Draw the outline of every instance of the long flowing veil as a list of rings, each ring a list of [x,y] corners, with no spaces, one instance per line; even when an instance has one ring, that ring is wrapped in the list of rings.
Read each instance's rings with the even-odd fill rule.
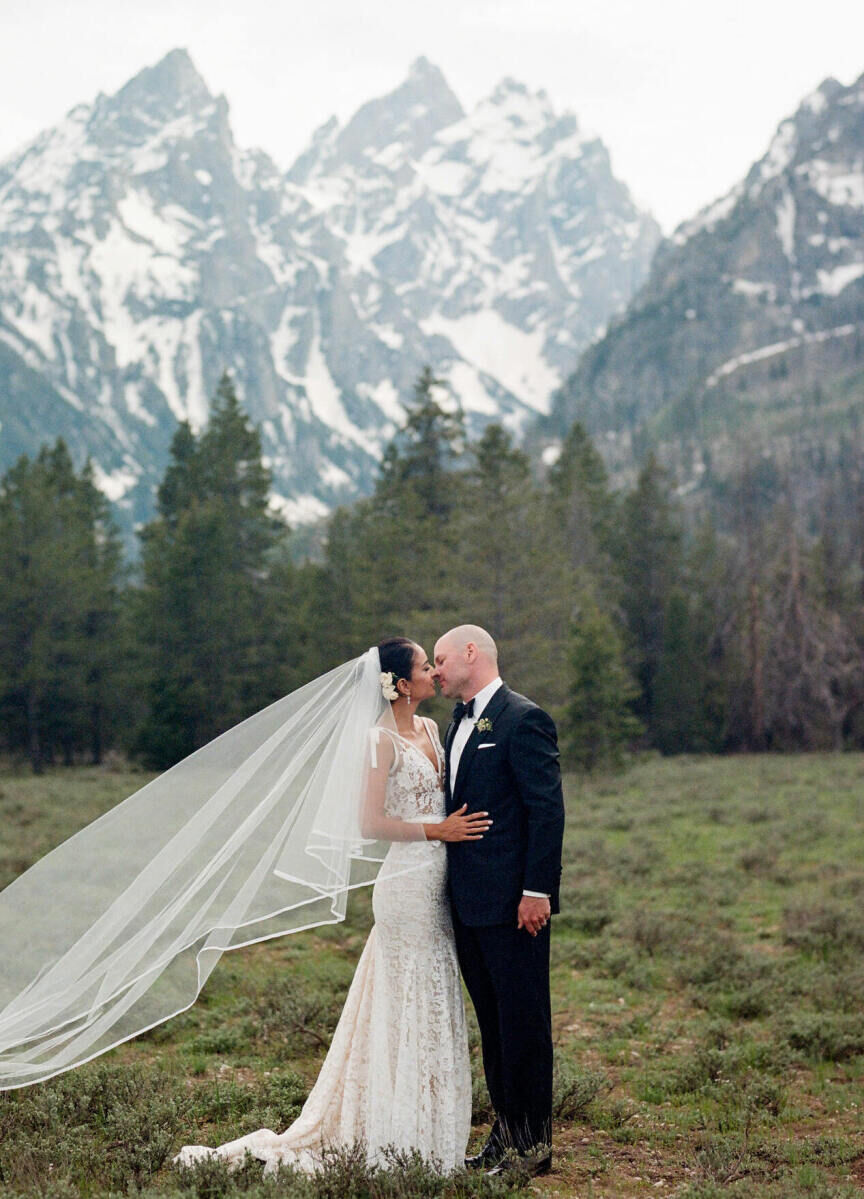
[[[167,771],[45,856],[0,894],[0,1090],[24,1086],[72,1068],[191,1006],[224,950],[343,919],[349,889],[372,882],[389,846],[364,836],[363,803],[369,772],[370,732],[393,718],[381,691],[379,654],[374,648],[262,710]]]

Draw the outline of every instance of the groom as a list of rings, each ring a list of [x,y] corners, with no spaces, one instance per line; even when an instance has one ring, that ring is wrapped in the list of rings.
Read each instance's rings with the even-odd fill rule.
[[[467,1165],[497,1173],[505,1171],[515,1149],[523,1167],[533,1174],[546,1173],[551,1164],[552,1049],[549,978],[550,914],[557,912],[564,816],[556,732],[552,719],[533,702],[507,688],[498,675],[497,649],[493,638],[479,626],[465,625],[450,630],[435,644],[435,675],[444,695],[459,699],[445,737],[447,814],[467,803],[468,812],[487,811],[494,823],[482,839],[447,843],[449,889],[459,963],[479,1021],[486,1079],[496,1118],[487,1145]]]

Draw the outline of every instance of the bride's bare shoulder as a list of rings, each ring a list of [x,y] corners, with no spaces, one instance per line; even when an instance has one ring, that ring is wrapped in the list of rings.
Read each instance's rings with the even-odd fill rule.
[[[440,744],[440,731],[436,721],[432,718],[427,716],[422,716],[421,718],[432,737]]]
[[[376,724],[369,729],[370,755],[373,768],[382,768],[388,771],[399,755],[400,748],[396,732],[384,724]]]

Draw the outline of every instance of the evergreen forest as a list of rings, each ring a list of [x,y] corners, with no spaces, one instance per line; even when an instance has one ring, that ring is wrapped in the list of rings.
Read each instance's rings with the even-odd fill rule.
[[[322,531],[290,530],[270,505],[271,480],[258,432],[247,418],[228,373],[219,384],[208,425],[197,434],[185,423],[177,428],[153,520],[139,531],[140,553],[131,560],[88,464],[78,470],[62,440],[18,461],[0,481],[0,750],[42,771],[47,765],[130,757],[149,769],[164,769],[253,712],[389,635],[408,634],[431,655],[436,637],[457,622],[481,623],[496,637],[506,681],[547,707],[557,719],[565,763],[586,770],[615,767],[637,752],[682,753],[863,748],[864,732],[864,455],[852,439],[808,490],[796,485],[795,470],[743,452],[738,470],[707,506],[691,506],[656,459],[647,455],[632,488],[614,490],[598,450],[579,423],[570,428],[556,462],[543,469],[497,424],[472,442],[427,367],[406,403],[406,420],[386,451],[372,496],[336,511]],[[439,699],[432,714],[445,722],[448,706]]]

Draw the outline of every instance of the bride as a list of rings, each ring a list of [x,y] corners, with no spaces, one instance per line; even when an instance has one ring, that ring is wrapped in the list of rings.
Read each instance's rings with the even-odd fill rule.
[[[390,721],[382,720],[371,730],[369,771],[361,827],[364,834],[392,843],[373,889],[374,924],[359,961],[332,1043],[316,1082],[297,1120],[280,1135],[265,1128],[214,1149],[186,1145],[175,1160],[187,1165],[202,1156],[217,1156],[240,1165],[248,1152],[266,1163],[265,1173],[286,1162],[313,1170],[323,1148],[363,1142],[372,1161],[387,1147],[414,1150],[447,1169],[462,1167],[470,1131],[471,1085],[465,1016],[446,888],[445,842],[479,838],[490,823],[485,813],[445,817],[442,773],[444,757],[435,722],[415,716],[416,705],[435,694],[431,665],[422,649],[406,639],[396,638],[379,644],[382,692],[390,704]]]
[[[327,1146],[364,1143],[369,1160],[379,1160],[385,1148],[414,1149],[446,1171],[462,1166],[470,1129],[471,1089],[465,1018],[446,890],[445,842],[480,838],[491,824],[486,813],[444,815],[443,753],[434,721],[416,716],[417,704],[435,694],[431,665],[418,644],[396,637],[284,698],[178,764],[49,854],[0,894],[0,949],[5,963],[0,989],[0,1089],[24,1086],[68,1070],[191,1006],[223,950],[344,918],[347,891],[373,881],[374,922],[320,1075],[297,1121],[280,1134],[264,1129],[215,1149],[187,1145],[177,1157],[184,1164],[209,1154],[240,1163],[249,1151],[272,1171],[283,1161],[314,1170]]]
[[[215,1149],[187,1145],[177,1157],[183,1164],[211,1154],[240,1163],[248,1152],[267,1163],[268,1171],[285,1161],[312,1169],[323,1147],[363,1141],[372,1160],[387,1146],[417,1151],[448,1169],[462,1167],[470,1129],[471,1087],[464,1008],[447,895],[445,841],[479,838],[490,823],[484,814],[444,816],[443,752],[433,720],[415,717],[416,705],[435,694],[431,665],[421,647],[400,637],[378,645],[383,693],[390,706],[389,720],[380,720],[370,732],[370,762],[361,825],[364,834],[392,843],[373,889],[374,925],[365,946],[329,1050],[316,1083],[296,1121],[282,1134],[263,1129]]]

